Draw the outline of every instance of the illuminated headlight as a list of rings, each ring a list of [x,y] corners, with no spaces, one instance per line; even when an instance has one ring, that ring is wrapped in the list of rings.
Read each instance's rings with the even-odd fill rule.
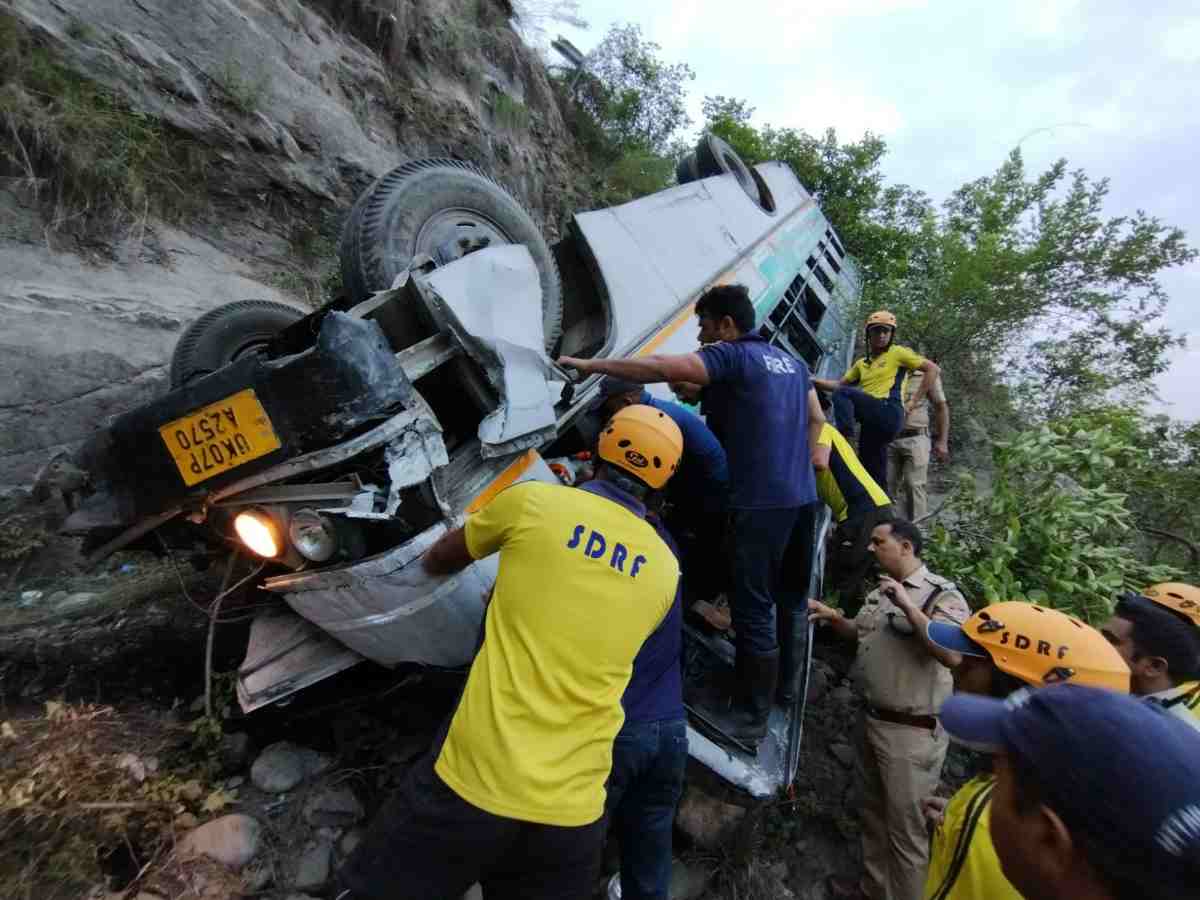
[[[282,548],[278,528],[273,520],[262,511],[250,510],[238,514],[235,519],[234,526],[237,535],[250,551],[261,557],[274,558],[280,554]]]
[[[292,544],[299,553],[308,560],[319,563],[329,560],[337,551],[339,547],[338,535],[333,522],[328,518],[310,509],[303,509],[290,516],[289,537]]]

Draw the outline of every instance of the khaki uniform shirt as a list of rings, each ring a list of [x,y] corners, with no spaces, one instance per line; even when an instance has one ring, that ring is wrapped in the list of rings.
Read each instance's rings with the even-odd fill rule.
[[[930,424],[930,402],[923,402],[920,406],[908,413],[903,427],[907,429],[920,428],[928,428]],[[903,391],[903,401],[906,407],[909,400],[920,385],[925,374],[922,370],[917,370],[910,373]],[[926,400],[941,403],[946,402],[940,376],[933,384],[926,395]]]
[[[915,715],[937,715],[943,703],[953,691],[952,672],[933,657],[917,635],[911,632],[911,625],[903,612],[877,589],[869,594],[854,621],[858,631],[859,641],[853,674],[871,707]],[[922,609],[935,590],[940,588],[932,608],[926,612],[930,619],[960,625],[971,615],[967,604],[953,582],[933,574],[923,566],[901,581],[915,605]]]

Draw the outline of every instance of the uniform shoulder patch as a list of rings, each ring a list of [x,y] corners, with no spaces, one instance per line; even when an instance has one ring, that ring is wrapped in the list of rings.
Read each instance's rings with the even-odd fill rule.
[[[956,584],[951,580],[943,577],[927,570],[925,578],[932,584],[939,586],[944,591],[956,590]]]

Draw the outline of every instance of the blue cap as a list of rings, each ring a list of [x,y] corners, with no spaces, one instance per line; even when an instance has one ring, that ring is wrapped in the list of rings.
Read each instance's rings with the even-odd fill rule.
[[[1071,831],[1088,837],[1090,844],[1104,851],[1104,861],[1092,860],[1100,869],[1130,880],[1150,879],[1162,887],[1178,887],[1178,897],[1190,896],[1200,882],[1200,730],[1142,700],[1105,690],[1073,684],[1018,691],[1006,700],[957,694],[945,702],[939,717],[949,734],[962,741],[1012,754],[1036,778],[1036,786],[1045,803],[1058,814]]]
[[[986,658],[990,657],[985,648],[969,637],[961,625],[937,621],[931,621],[928,626],[928,635],[931,641],[941,647],[965,655]]]

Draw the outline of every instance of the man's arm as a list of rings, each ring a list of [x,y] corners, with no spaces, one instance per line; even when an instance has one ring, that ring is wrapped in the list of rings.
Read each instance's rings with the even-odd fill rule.
[[[808,435],[808,445],[811,453],[815,456],[821,432],[826,423],[826,419],[815,389],[811,387],[807,393],[807,401],[808,423],[807,429]],[[826,465],[828,460],[828,452],[826,452],[825,459]]]
[[[931,360],[926,359],[916,368],[925,374],[920,383],[910,398],[906,407],[908,411],[919,408],[920,404],[924,402],[927,393],[931,386],[940,376],[940,367]]]
[[[926,652],[947,668],[955,668],[962,662],[961,654],[943,648],[931,641],[928,634],[930,619],[913,601],[902,584],[894,579],[885,575],[880,578],[880,589],[885,592],[899,609],[904,612],[914,630],[914,636],[919,639]]]
[[[811,459],[814,470],[818,471],[826,471],[829,467],[829,462],[831,454],[831,445],[811,444]]]
[[[703,386],[711,383],[707,368],[697,353],[671,355],[652,355],[628,359],[587,359],[564,356],[558,359],[558,365],[575,369],[585,375],[598,373],[637,383],[646,384],[665,382],[686,382]]]
[[[832,392],[843,386],[848,385],[852,383],[844,376],[838,380],[819,378],[812,378],[812,383],[818,388],[825,391]]]
[[[943,462],[948,461],[949,457],[948,442],[950,423],[949,403],[943,398],[940,402],[935,400],[934,405],[937,437],[932,449],[934,457]]]
[[[432,576],[443,576],[453,574],[463,570],[474,561],[467,547],[464,527],[458,527],[444,534],[422,557],[422,564],[426,573]]]
[[[853,620],[847,619],[840,610],[830,607],[819,601],[810,599],[808,617],[810,622],[818,626],[826,625],[832,628],[835,635],[844,640],[857,643],[858,639],[858,630]]]

